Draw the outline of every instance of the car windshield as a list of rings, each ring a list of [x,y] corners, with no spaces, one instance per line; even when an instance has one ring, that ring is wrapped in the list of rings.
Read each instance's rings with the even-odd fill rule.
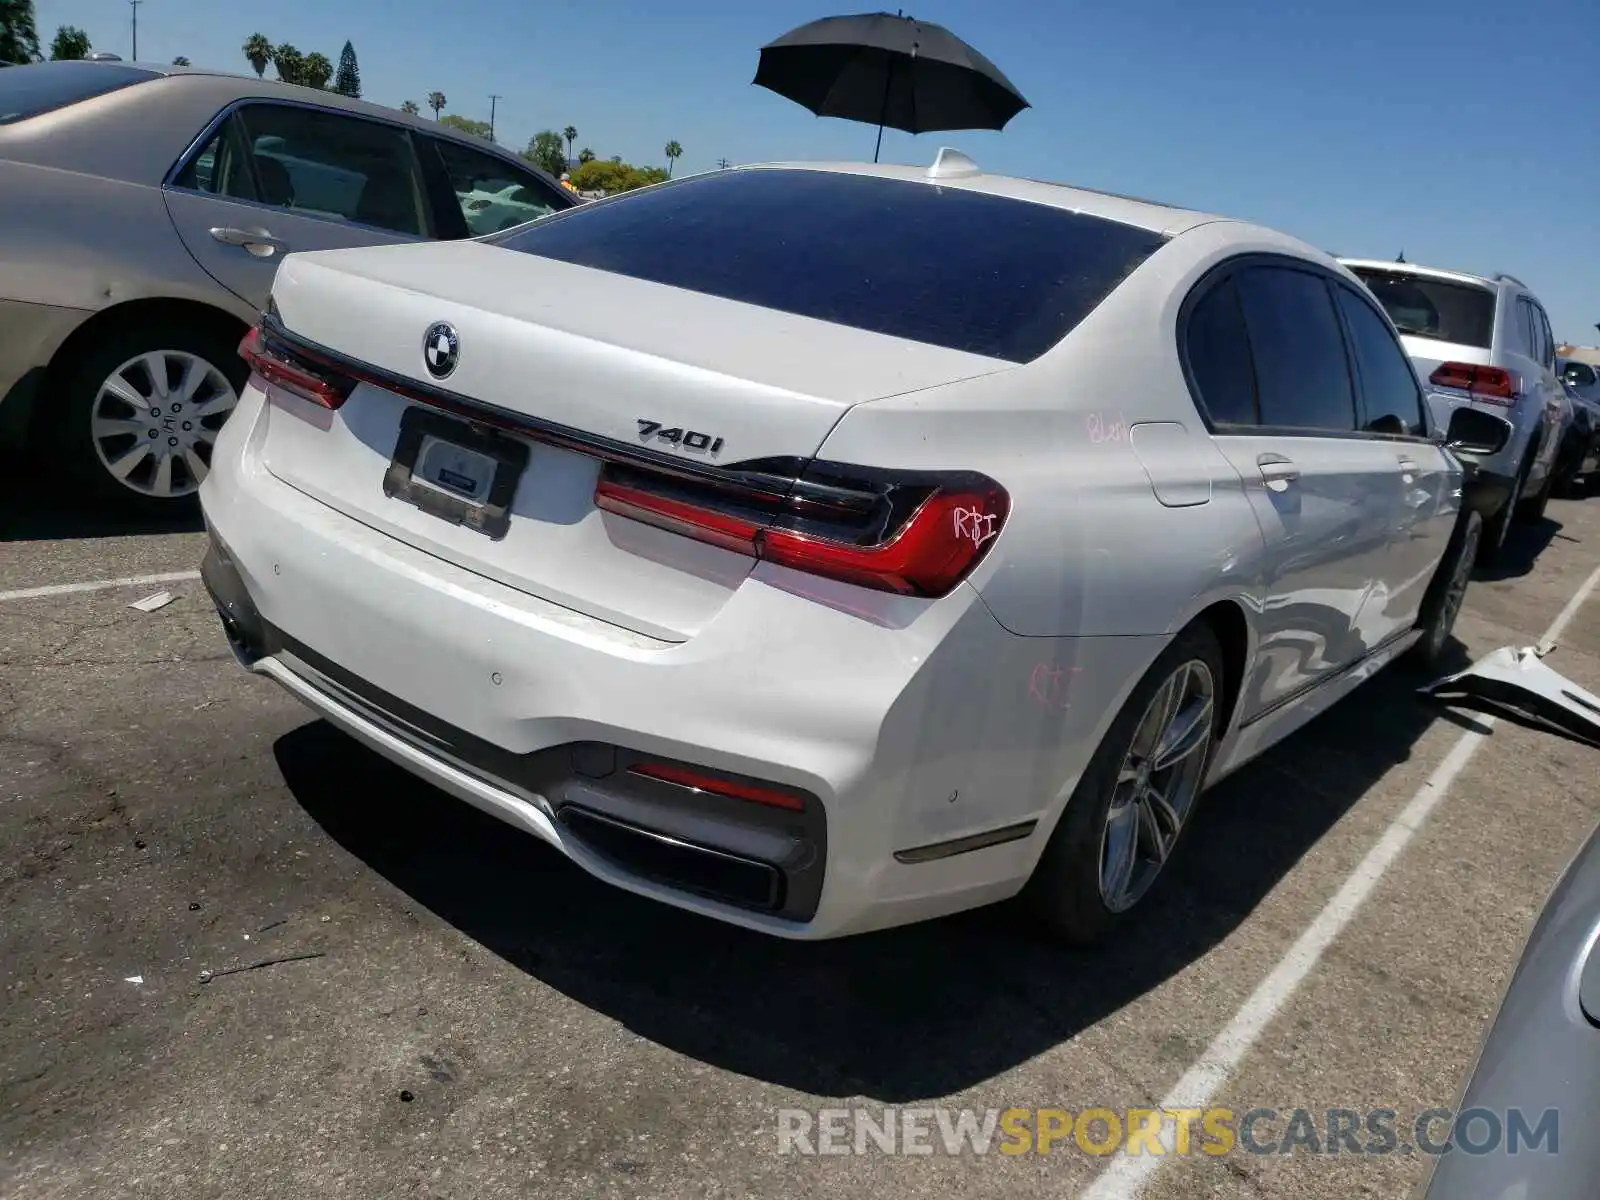
[[[511,249],[837,324],[1014,362],[1030,362],[1061,340],[1165,240],[1159,233],[1064,209],[957,188],[850,173],[768,168],[714,172],[592,206],[579,207],[489,241]]]
[[[0,125],[9,124],[57,110],[141,82],[158,77],[156,72],[117,64],[65,61],[34,64],[0,70]]]
[[[1401,271],[1370,268],[1352,268],[1353,272],[1364,282],[1402,334],[1487,349],[1492,345],[1495,296],[1491,289]]]

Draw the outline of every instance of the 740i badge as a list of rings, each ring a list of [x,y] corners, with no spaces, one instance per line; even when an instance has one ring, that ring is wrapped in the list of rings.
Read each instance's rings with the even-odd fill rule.
[[[639,429],[639,435],[642,440],[662,440],[686,450],[707,452],[712,455],[718,454],[723,445],[723,437],[695,431],[686,431],[680,427],[664,427],[662,422],[636,418]]]

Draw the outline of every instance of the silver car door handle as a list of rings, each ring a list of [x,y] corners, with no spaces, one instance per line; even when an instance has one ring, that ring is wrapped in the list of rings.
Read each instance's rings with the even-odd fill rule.
[[[1300,476],[1300,469],[1290,460],[1277,454],[1263,454],[1257,457],[1258,466],[1267,487],[1276,492],[1284,492],[1291,482],[1298,480]]]
[[[257,257],[267,258],[287,250],[287,243],[275,237],[265,230],[246,230],[229,227],[213,227],[208,231],[214,239],[224,244],[242,247],[249,253]]]
[[[1418,462],[1409,458],[1399,458],[1398,463],[1401,472],[1405,475],[1406,482],[1410,482],[1415,473],[1420,469]]]

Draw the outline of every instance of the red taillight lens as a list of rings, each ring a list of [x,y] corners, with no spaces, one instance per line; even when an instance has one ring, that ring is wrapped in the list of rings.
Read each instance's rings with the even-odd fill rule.
[[[1511,374],[1503,368],[1455,362],[1446,362],[1437,367],[1429,377],[1433,385],[1467,391],[1475,397],[1509,407],[1515,403],[1517,396],[1516,384]]]
[[[715,794],[794,811],[804,811],[805,803],[799,796],[708,774],[676,765],[650,762],[635,763],[629,770],[635,774]]]
[[[852,470],[830,466],[831,481],[811,491],[802,479],[784,503],[765,511],[729,496],[725,504],[709,485],[675,492],[673,482],[635,473],[622,480],[603,473],[596,487],[595,503],[600,508],[724,548],[812,574],[898,594],[929,597],[945,596],[981,561],[1009,515],[1009,497],[999,485],[976,476],[928,477],[892,485],[868,481],[840,480],[840,473]]]
[[[354,389],[354,381],[334,372],[319,370],[317,365],[270,338],[258,326],[251,329],[240,343],[239,353],[252,371],[271,383],[295,395],[332,410],[340,408]]]

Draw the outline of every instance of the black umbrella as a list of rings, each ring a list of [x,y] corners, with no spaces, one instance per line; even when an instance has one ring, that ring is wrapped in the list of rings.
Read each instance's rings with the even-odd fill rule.
[[[763,47],[754,83],[793,100],[816,114],[878,124],[877,161],[885,125],[912,133],[956,129],[1000,129],[1028,104],[1012,83],[983,55],[943,27],[898,15],[882,13],[824,18],[799,27]]]

